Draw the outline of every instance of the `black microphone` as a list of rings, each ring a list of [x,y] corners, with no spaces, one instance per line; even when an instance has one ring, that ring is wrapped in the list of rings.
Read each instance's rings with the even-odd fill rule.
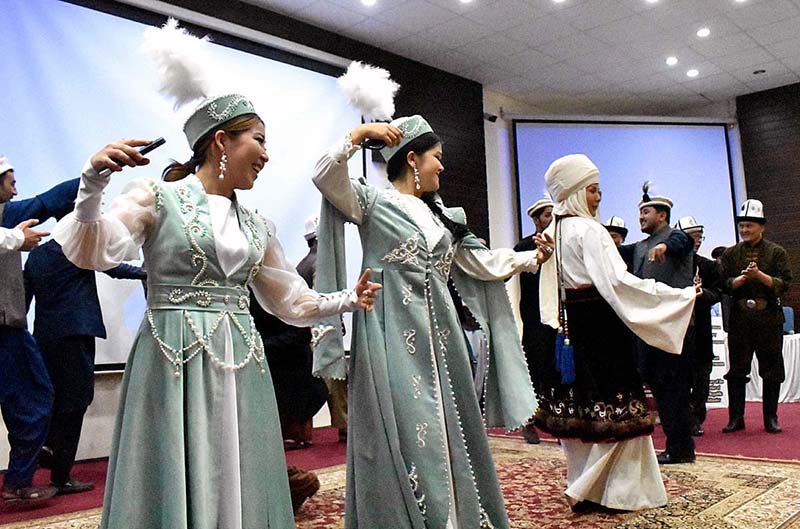
[[[159,137],[159,138],[148,144],[137,148],[137,150],[140,154],[145,155],[157,148],[166,143],[166,141],[163,137]],[[105,168],[98,173],[100,177],[106,177],[110,176],[113,171],[109,168]],[[122,165],[122,163],[112,158],[115,163]]]

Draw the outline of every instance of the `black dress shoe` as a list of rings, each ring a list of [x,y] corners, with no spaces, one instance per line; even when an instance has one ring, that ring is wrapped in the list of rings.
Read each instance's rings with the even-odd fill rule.
[[[96,486],[91,482],[83,482],[73,478],[62,484],[51,483],[51,486],[56,488],[56,495],[60,495],[73,494],[85,492],[92,490]]]
[[[672,464],[693,463],[695,460],[695,456],[693,453],[680,456],[673,456],[670,452],[664,451],[657,456],[657,460],[659,464]]]
[[[766,431],[770,433],[781,433],[782,429],[778,423],[777,417],[773,416],[772,417],[768,417],[764,419],[764,426]]]
[[[580,514],[586,514],[596,512],[601,509],[602,506],[594,502],[587,500],[581,500],[571,505],[571,509],[573,513]]]
[[[743,417],[739,417],[730,420],[728,424],[722,429],[722,433],[726,433],[725,434],[743,430],[745,429],[745,423]]]
[[[522,430],[522,434],[524,438],[528,444],[540,444],[540,438],[535,428],[532,424],[530,424],[525,426]]]
[[[47,446],[42,446],[39,452],[38,457],[38,464],[39,468],[52,469],[53,463],[53,454],[52,450]]]
[[[704,430],[702,426],[703,425],[697,424],[692,427],[691,431],[691,435],[695,437],[699,437],[704,435]]]

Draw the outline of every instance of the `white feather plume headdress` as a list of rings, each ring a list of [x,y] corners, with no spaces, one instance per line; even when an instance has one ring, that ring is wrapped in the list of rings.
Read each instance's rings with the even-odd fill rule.
[[[394,97],[400,85],[391,79],[388,71],[384,69],[356,61],[352,61],[346,72],[337,81],[339,86],[348,98],[351,104],[366,117],[377,120],[390,121],[395,112]]]
[[[210,39],[206,37],[201,38],[195,37],[179,26],[177,20],[170,18],[162,28],[151,27],[145,30],[142,51],[152,59],[158,67],[160,79],[159,93],[174,99],[175,110],[195,100],[208,98],[211,94],[211,85],[206,52],[205,48]]]

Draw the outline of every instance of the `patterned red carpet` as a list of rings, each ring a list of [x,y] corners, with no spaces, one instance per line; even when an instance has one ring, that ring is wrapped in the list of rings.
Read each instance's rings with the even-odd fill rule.
[[[568,528],[609,529],[800,529],[800,465],[791,463],[762,462],[722,457],[700,457],[695,464],[664,467],[663,472],[671,502],[667,507],[634,513],[577,515],[571,512],[563,496],[565,469],[562,451],[555,443],[546,442],[541,445],[528,445],[518,439],[493,438],[491,442],[505,496],[512,527],[516,529],[545,529]],[[304,506],[297,518],[298,529],[339,529],[343,524],[344,467],[340,465],[319,470],[321,491]],[[0,526],[5,529],[96,529],[99,523],[99,508],[76,513]]]
[[[516,529],[549,529],[566,528],[613,529],[800,529],[800,465],[787,463],[758,462],[719,457],[700,457],[695,464],[664,467],[663,473],[670,498],[668,507],[634,513],[576,515],[570,510],[563,494],[566,470],[561,450],[553,442],[527,446],[521,440],[493,438],[492,445],[512,527]],[[306,504],[297,519],[298,529],[334,529],[342,526],[344,467],[320,470],[320,479],[324,483],[319,493]]]
[[[623,515],[594,514],[577,516],[570,511],[563,496],[565,468],[561,451],[552,441],[538,446],[527,445],[517,436],[491,439],[512,525],[516,529],[540,528],[667,529],[800,529],[800,465],[787,462],[765,462],[722,457],[699,457],[697,464],[662,467],[671,502],[666,508]],[[309,469],[317,469],[322,486],[320,492],[303,507],[297,518],[298,529],[336,529],[342,526],[344,490],[344,444],[337,442],[336,429],[316,430],[314,448],[287,452],[287,463]],[[748,431],[724,437],[716,431],[724,424],[726,410],[712,411],[706,424],[707,436],[698,440],[698,453],[716,452],[770,459],[800,459],[800,447],[794,431],[800,422],[800,404],[781,405],[781,419],[785,433],[777,436],[764,433],[760,428],[758,405],[748,404]],[[47,508],[21,513],[0,513],[0,529],[97,529],[99,521],[106,461],[80,464],[75,477],[97,481],[100,486],[93,493],[56,498]],[[654,437],[659,445],[659,433]]]

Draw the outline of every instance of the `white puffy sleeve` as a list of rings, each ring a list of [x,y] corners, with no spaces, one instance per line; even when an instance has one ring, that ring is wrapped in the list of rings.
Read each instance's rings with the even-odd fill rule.
[[[102,271],[115,267],[126,260],[138,259],[140,249],[157,218],[154,185],[150,179],[138,179],[129,183],[118,197],[114,200],[106,213],[101,213],[102,192],[111,177],[100,177],[87,161],[83,172],[74,211],[59,221],[53,231],[53,237],[62,246],[65,256],[78,267]]]
[[[358,300],[354,290],[349,289],[327,294],[321,294],[307,286],[305,281],[287,259],[277,237],[273,236],[269,239],[259,271],[250,286],[260,305],[269,312],[289,324],[300,327],[310,327],[324,317],[358,309]],[[275,227],[271,227],[273,234]]]
[[[519,252],[506,248],[492,250],[486,249],[464,248],[459,246],[455,253],[454,260],[457,266],[467,274],[476,279],[484,281],[503,280],[517,273],[524,272],[534,273],[538,271],[537,256],[537,251],[525,251]]]
[[[24,234],[21,229],[11,228],[0,228],[0,250],[19,250],[24,242]]]
[[[589,230],[585,234],[583,240],[583,258],[586,270],[596,288],[627,326],[638,336],[649,345],[674,354],[680,354],[683,346],[683,341],[691,316],[695,300],[695,287],[673,288],[652,279],[641,279],[628,272],[625,264],[611,238],[602,236]]]
[[[362,195],[363,187],[350,179],[348,170],[347,161],[358,148],[353,145],[347,136],[345,139],[335,145],[319,159],[315,167],[314,183],[326,199],[349,220],[358,225],[362,223],[365,213],[365,201]]]

